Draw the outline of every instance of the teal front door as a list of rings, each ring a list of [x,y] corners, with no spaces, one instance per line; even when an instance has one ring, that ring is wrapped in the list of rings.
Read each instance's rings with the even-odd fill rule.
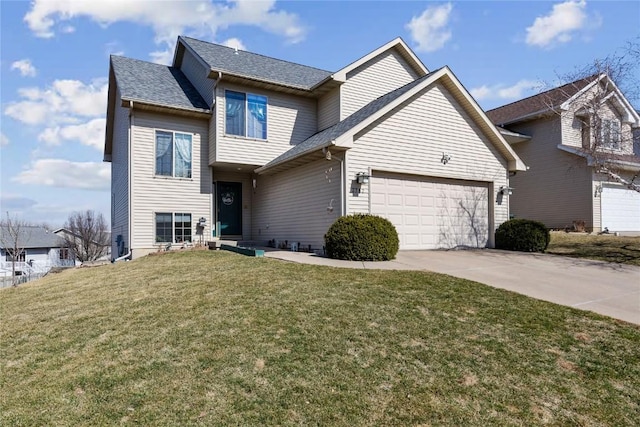
[[[221,236],[242,236],[242,183],[236,182],[217,182],[218,221],[220,222],[220,229]]]

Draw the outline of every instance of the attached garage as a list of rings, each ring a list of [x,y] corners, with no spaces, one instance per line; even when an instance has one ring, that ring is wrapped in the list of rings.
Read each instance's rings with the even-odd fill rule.
[[[624,232],[629,231],[637,232],[640,231],[640,193],[626,188],[617,187],[603,186],[601,196],[601,220],[602,228],[608,228],[611,232],[620,231]]]
[[[370,180],[371,190],[371,213],[389,219],[397,229],[400,240],[400,249],[408,250],[415,249],[432,249],[466,247],[486,247],[489,242],[489,230],[493,229],[489,198],[489,183],[398,174],[374,172]]]

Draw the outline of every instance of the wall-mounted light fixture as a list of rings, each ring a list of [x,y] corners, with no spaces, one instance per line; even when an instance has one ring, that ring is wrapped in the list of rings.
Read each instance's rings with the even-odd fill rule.
[[[443,152],[441,160],[441,163],[445,165],[451,160],[451,156],[450,155]]]
[[[514,189],[508,186],[500,186],[499,190],[498,192],[503,195],[512,195]]]
[[[356,182],[359,184],[367,184],[369,181],[370,175],[364,172],[358,172],[356,175]]]
[[[601,196],[603,189],[602,185],[598,185],[595,187],[594,196],[594,197],[598,197]]]

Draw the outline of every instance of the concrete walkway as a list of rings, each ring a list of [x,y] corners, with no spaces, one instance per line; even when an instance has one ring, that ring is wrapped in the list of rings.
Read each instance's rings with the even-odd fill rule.
[[[264,256],[295,262],[348,268],[431,271],[471,280],[559,304],[595,312],[640,325],[640,267],[631,266],[551,255],[513,252],[486,249],[480,250],[446,251],[400,251],[395,260],[382,262],[362,262],[334,260],[308,253],[273,250],[267,250]]]

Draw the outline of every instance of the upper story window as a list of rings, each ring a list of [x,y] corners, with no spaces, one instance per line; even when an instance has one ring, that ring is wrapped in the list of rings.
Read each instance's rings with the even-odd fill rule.
[[[225,116],[225,130],[226,134],[267,140],[267,97],[253,94],[226,90],[225,93],[225,103],[226,107]]]
[[[601,144],[603,147],[616,149],[620,147],[620,122],[617,120],[607,119],[603,119],[601,123]]]
[[[185,178],[192,178],[192,135],[178,132],[156,131],[156,160],[155,171],[156,175]]]

